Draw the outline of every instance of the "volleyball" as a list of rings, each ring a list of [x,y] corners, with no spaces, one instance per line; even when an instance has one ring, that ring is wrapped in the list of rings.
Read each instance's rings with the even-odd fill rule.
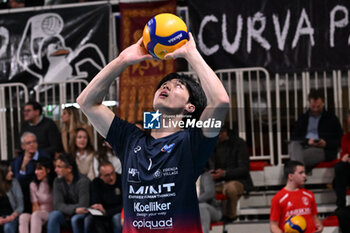
[[[300,215],[295,215],[297,216],[291,216],[287,218],[284,224],[284,232],[287,233],[301,233],[305,232],[307,226],[306,221],[304,217]]]
[[[145,27],[143,31],[143,42],[145,47],[152,56],[159,59],[163,59],[166,54],[174,51],[184,45],[189,39],[188,30],[186,25],[184,21],[177,16],[169,13],[163,13],[155,16],[149,20]]]

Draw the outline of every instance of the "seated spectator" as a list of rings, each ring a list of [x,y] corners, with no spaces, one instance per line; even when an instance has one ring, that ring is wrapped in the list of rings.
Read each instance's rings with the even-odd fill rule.
[[[21,188],[18,182],[15,178],[12,178],[13,174],[9,162],[5,161],[0,161],[0,230],[2,229],[4,233],[13,233],[17,232],[18,224],[18,216],[22,213],[23,209],[23,197],[22,193]]]
[[[69,146],[72,142],[73,138],[73,136],[77,128],[83,128],[87,130],[91,141],[91,144],[93,144],[93,132],[92,127],[88,125],[81,122],[78,109],[73,106],[70,106],[63,109],[61,117],[61,122],[63,123],[63,127],[61,131],[61,139],[64,151],[67,153],[70,153],[69,148],[70,150]]]
[[[12,167],[14,176],[19,182],[21,186],[24,198],[24,212],[31,213],[32,207],[30,200],[29,184],[35,177],[35,163],[38,159],[45,158],[50,158],[49,154],[42,150],[38,150],[38,145],[36,135],[30,132],[24,132],[21,137],[21,147],[23,151],[12,163]]]
[[[84,216],[88,211],[85,209],[89,206],[90,190],[90,182],[87,177],[79,173],[73,156],[66,154],[60,154],[55,162],[55,171],[58,177],[54,179],[53,190],[53,200],[54,210],[49,215],[47,226],[47,233],[60,233],[61,226],[68,227],[68,219],[70,219],[73,230],[74,233],[83,232],[83,222]]]
[[[284,224],[287,217],[294,215],[300,215],[304,217],[307,223],[307,227],[305,233],[319,233],[323,231],[323,226],[320,220],[317,215],[317,208],[315,199],[314,194],[310,191],[303,188],[306,180],[305,168],[303,164],[298,161],[294,161],[290,160],[284,167],[284,175],[287,180],[286,186],[273,197],[271,202],[270,225],[270,231],[273,233],[283,233],[284,228]]]
[[[54,175],[53,165],[51,159],[43,158],[36,161],[35,166],[35,173],[36,177],[30,184],[30,195],[32,206],[32,214],[24,213],[20,215],[19,222],[19,233],[29,233],[27,232],[36,233],[42,233],[42,226],[47,222],[49,214],[53,209],[52,190]]]
[[[346,233],[350,232],[350,206],[346,206],[348,207],[342,207],[337,209],[336,211],[336,215],[339,221],[339,227],[342,233]]]
[[[210,173],[217,186],[216,188],[216,192],[225,194],[227,200],[224,201],[223,212],[225,222],[226,221],[233,221],[236,217],[237,202],[245,190],[250,191],[253,187],[253,186],[249,171],[249,155],[248,148],[244,140],[240,138],[236,134],[229,137],[229,130],[224,127],[220,131],[218,143],[209,161]]]
[[[197,192],[201,219],[203,233],[209,233],[210,229],[210,225],[212,221],[218,221],[221,219],[222,215],[221,209],[216,200],[215,195],[216,191],[215,190],[215,184],[209,172],[205,172],[201,174],[196,183]]]
[[[24,112],[24,121],[25,121],[22,125],[20,135],[21,135],[25,132],[31,132],[36,135],[37,138],[38,148],[45,151],[50,154],[53,159],[55,152],[60,151],[62,147],[60,134],[58,129],[55,123],[51,119],[47,118],[42,115],[42,107],[39,103],[34,101],[30,101],[25,104],[23,112]]]
[[[109,162],[101,162],[99,168],[99,176],[94,179],[91,186],[91,204],[92,204],[90,208],[98,210],[102,212],[104,216],[104,218],[89,215],[85,218],[84,223],[85,233],[104,232],[122,233],[121,218],[121,211],[123,207],[122,203],[121,182],[121,176],[115,172],[113,165]]]
[[[122,170],[121,163],[119,159],[115,154],[112,148],[108,142],[106,141],[104,141],[102,145],[102,147],[97,154],[94,159],[94,172],[97,176],[99,173],[99,166],[100,162],[104,161],[108,161],[112,164],[115,169],[115,172],[119,174],[121,174]]]
[[[323,161],[330,161],[336,159],[343,132],[338,118],[332,113],[325,110],[324,105],[324,97],[321,90],[311,90],[309,96],[309,110],[300,116],[297,121],[291,136],[291,142],[289,146],[289,152],[291,160],[296,160],[305,164],[307,171],[311,170],[314,166]]]
[[[341,144],[341,159],[335,166],[335,176],[333,182],[333,187],[335,191],[337,197],[336,204],[338,209],[341,208],[345,207],[346,203],[346,190],[350,185],[350,132],[348,132],[342,137]],[[348,124],[349,127],[350,125],[350,111],[349,111],[347,120]]]
[[[73,140],[70,149],[71,152],[74,157],[80,173],[87,176],[90,180],[93,180],[97,175],[95,173],[93,165],[96,154],[92,145],[86,129],[82,128],[77,128],[74,135],[73,136]]]

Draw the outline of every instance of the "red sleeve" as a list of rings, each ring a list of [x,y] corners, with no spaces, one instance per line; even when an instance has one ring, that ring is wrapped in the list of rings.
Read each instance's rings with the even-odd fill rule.
[[[280,207],[278,198],[275,195],[272,199],[271,204],[270,219],[271,221],[275,221],[279,222],[280,221],[281,213],[281,209]]]
[[[317,207],[315,199],[313,194],[312,194],[311,209],[313,215],[317,215]]]

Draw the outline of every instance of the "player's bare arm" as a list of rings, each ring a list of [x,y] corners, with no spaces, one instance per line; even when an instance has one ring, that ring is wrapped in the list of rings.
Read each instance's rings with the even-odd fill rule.
[[[112,61],[99,72],[79,96],[77,99],[77,103],[80,105],[81,109],[88,118],[98,132],[104,137],[106,137],[110,126],[112,121],[114,117],[114,113],[101,103],[107,94],[111,84],[122,72],[127,66],[140,62],[147,59],[152,59],[152,56],[148,54],[142,45],[142,37],[138,42],[125,49],[117,58]]]
[[[270,221],[270,232],[273,233],[282,233],[284,232],[280,229],[278,224],[280,223],[277,221]]]
[[[215,73],[207,64],[201,56],[197,49],[196,50],[196,45],[192,36],[190,32],[189,34],[190,40],[183,46],[172,53],[168,54],[165,58],[176,58],[181,57],[185,58],[192,67],[197,74],[200,80],[203,89],[206,95],[207,99],[207,106],[204,110],[201,116],[200,120],[204,121],[210,118],[214,118],[217,120],[221,120],[223,123],[229,106],[229,98],[225,89],[221,82]],[[216,137],[219,133],[220,129],[213,129],[203,128],[203,134],[207,137]]]

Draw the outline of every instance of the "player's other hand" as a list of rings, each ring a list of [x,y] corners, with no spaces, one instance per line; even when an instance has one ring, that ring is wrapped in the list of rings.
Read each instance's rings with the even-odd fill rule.
[[[319,223],[320,224],[315,224],[315,233],[321,233],[323,230],[323,225]]]
[[[193,37],[190,31],[189,34],[189,41],[181,47],[177,49],[173,52],[166,55],[165,54],[165,59],[174,58],[172,59],[181,58],[185,58],[185,59],[194,51],[196,51],[196,45]]]
[[[151,59],[153,58],[144,47],[142,36],[136,43],[123,50],[119,56],[123,61],[126,66],[138,63],[147,59]]]

